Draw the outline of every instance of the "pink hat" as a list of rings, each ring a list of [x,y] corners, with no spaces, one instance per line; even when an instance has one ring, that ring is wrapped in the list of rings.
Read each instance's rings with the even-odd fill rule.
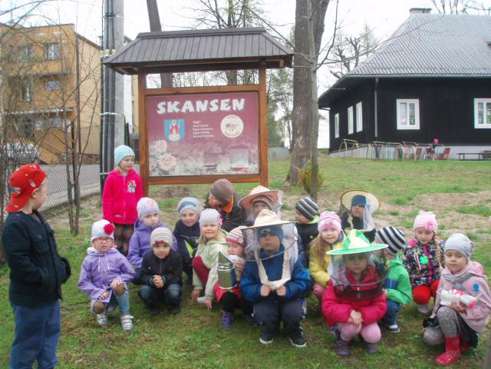
[[[413,229],[422,228],[423,228],[428,231],[436,232],[438,228],[438,225],[435,214],[431,212],[420,211],[418,215],[416,217],[414,222]]]
[[[244,247],[244,240],[242,230],[246,228],[245,226],[238,226],[230,231],[226,237],[226,242],[229,243],[234,243]]]
[[[320,219],[318,225],[318,231],[320,232],[326,229],[330,226],[334,227],[336,230],[341,231],[342,227],[341,226],[341,221],[339,217],[335,212],[325,211],[320,214]]]

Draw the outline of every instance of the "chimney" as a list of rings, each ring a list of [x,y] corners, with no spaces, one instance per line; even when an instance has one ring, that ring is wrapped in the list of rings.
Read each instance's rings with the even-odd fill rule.
[[[411,8],[409,11],[410,14],[427,14],[431,13],[431,8]]]

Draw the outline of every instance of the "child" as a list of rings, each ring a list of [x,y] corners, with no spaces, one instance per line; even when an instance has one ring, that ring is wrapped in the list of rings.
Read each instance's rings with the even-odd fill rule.
[[[158,304],[162,302],[168,306],[169,310],[172,314],[176,314],[180,311],[182,280],[181,281],[182,269],[182,263],[180,255],[175,251],[171,247],[173,240],[173,234],[168,228],[162,227],[158,227],[152,231],[150,241],[151,245],[151,249],[144,254],[141,270],[141,275],[140,279],[143,284],[139,292],[140,297],[153,314],[157,312]]]
[[[159,207],[156,201],[148,197],[142,197],[137,204],[137,209],[138,219],[135,224],[135,231],[131,237],[129,245],[128,260],[136,270],[136,274],[139,275],[139,270],[141,266],[144,254],[151,249],[150,236],[153,230],[159,227],[166,227],[160,220],[160,212]],[[176,242],[171,242],[171,246],[175,251],[177,248]]]
[[[347,232],[354,229],[361,230],[371,243],[374,241],[376,229],[373,219],[373,213],[379,208],[379,200],[372,194],[364,191],[354,190],[343,192],[340,199],[341,207],[339,215],[342,221],[342,227],[345,232]]]
[[[197,302],[204,303],[210,310],[212,307],[212,302],[214,295],[213,289],[218,279],[216,266],[218,262],[218,256],[219,252],[226,253],[227,247],[225,236],[227,235],[221,228],[221,218],[219,213],[214,209],[206,209],[201,212],[199,222],[201,235],[199,241],[197,250],[192,262],[193,270],[193,284],[192,299]],[[203,290],[204,289],[204,298],[198,299]]]
[[[263,209],[255,220],[254,226],[243,231],[247,234],[246,238],[247,252],[249,258],[240,282],[241,291],[245,299],[253,304],[254,317],[261,328],[259,342],[264,345],[271,344],[282,322],[291,344],[295,347],[305,347],[306,343],[301,323],[304,313],[304,298],[311,289],[311,280],[308,271],[298,257],[298,248],[295,229],[292,223],[282,221],[272,210]]]
[[[296,228],[300,237],[299,251],[301,259],[305,266],[309,265],[309,243],[316,238],[318,234],[319,206],[309,197],[305,197],[298,201],[295,206],[295,212]]]
[[[234,318],[234,309],[241,308],[246,316],[250,318],[252,311],[252,306],[247,302],[242,300],[239,287],[240,280],[244,269],[245,264],[244,241],[242,231],[245,227],[239,226],[231,231],[226,237],[226,241],[228,245],[227,254],[227,259],[221,253],[222,261],[219,256],[218,271],[218,281],[214,287],[215,297],[217,302],[221,303],[222,309],[222,322],[223,328],[228,329],[232,326]]]
[[[183,265],[183,269],[187,276],[189,282],[192,282],[192,258],[198,245],[198,241],[200,234],[199,217],[201,210],[201,206],[199,200],[193,197],[186,197],[181,199],[177,206],[177,211],[180,218],[175,225],[174,231],[174,235],[177,241],[178,251],[181,256]]]
[[[383,318],[387,309],[386,296],[383,290],[383,263],[377,262],[374,252],[388,246],[383,244],[371,244],[361,231],[353,230],[345,239],[341,248],[328,251],[328,254],[333,256],[329,267],[330,279],[323,296],[322,313],[328,325],[337,328],[336,353],[341,356],[349,356],[351,352],[349,345],[353,338],[360,335],[367,344],[367,353],[375,353],[378,349],[377,345],[381,338],[381,332],[377,322]]]
[[[269,188],[259,185],[252,189],[249,194],[243,197],[237,204],[243,209],[246,225],[252,226],[257,216],[261,210],[266,209],[272,210],[279,214],[281,206],[281,199],[282,195],[281,191],[271,190]]]
[[[114,248],[114,225],[108,221],[103,219],[93,223],[91,233],[91,241],[92,247],[88,248],[86,256],[82,264],[78,286],[80,290],[88,295],[91,301],[91,311],[96,314],[96,319],[98,324],[103,327],[107,326],[107,312],[117,306],[119,306],[121,317],[121,324],[124,331],[129,331],[133,328],[132,317],[130,313],[128,285],[134,276],[134,270],[125,257]]]
[[[405,258],[404,263],[409,274],[413,291],[413,298],[418,307],[418,311],[425,316],[431,312],[429,305],[430,299],[435,296],[440,277],[440,246],[436,237],[436,233],[438,226],[436,218],[434,214],[430,212],[420,212],[415,219],[413,228],[415,233],[415,238],[408,241],[408,246],[405,250],[404,255]]]
[[[321,302],[322,296],[329,280],[328,267],[330,260],[330,256],[325,253],[331,250],[340,247],[343,237],[340,218],[335,212],[323,212],[320,216],[318,227],[319,235],[312,241],[310,249],[309,268],[314,282],[313,291],[314,294]]]
[[[238,226],[243,224],[242,209],[238,206],[239,198],[237,194],[235,193],[233,185],[229,180],[223,178],[215,181],[212,185],[208,194],[207,199],[205,204],[205,208],[212,208],[218,211],[222,219],[222,228],[227,232]]]
[[[387,273],[384,284],[387,295],[387,312],[383,319],[383,323],[387,329],[393,333],[399,333],[400,331],[397,321],[397,315],[400,311],[401,305],[410,303],[412,299],[412,291],[408,273],[403,265],[399,255],[401,250],[404,250],[406,246],[405,234],[400,230],[391,226],[387,226],[376,231],[376,241],[387,244],[388,248],[382,250],[387,261]]]
[[[135,156],[133,151],[129,146],[121,145],[114,150],[114,161],[116,168],[109,173],[105,181],[102,198],[103,217],[116,225],[115,235],[115,240],[118,250],[124,255],[128,254],[129,241],[133,232],[133,226],[137,219],[137,211],[136,206],[138,201],[143,195],[142,181],[137,172],[133,169]]]
[[[450,365],[458,361],[462,352],[472,346],[476,348],[478,341],[478,334],[485,329],[491,309],[491,295],[488,283],[481,264],[470,259],[472,252],[473,244],[464,234],[456,233],[448,238],[444,245],[444,251],[445,267],[442,272],[432,317],[436,317],[438,323],[425,328],[423,338],[428,345],[436,345],[445,342],[445,352],[436,358],[436,363],[440,365]]]
[[[5,222],[2,237],[2,241],[10,271],[9,301],[12,307],[15,321],[15,335],[10,356],[10,368],[31,368],[36,360],[39,368],[54,368],[57,362],[56,352],[60,331],[60,311],[61,285],[67,281],[70,275],[70,266],[67,260],[58,255],[54,232],[38,211],[47,199],[48,191],[46,174],[37,164],[22,165],[13,172],[9,179],[9,185],[13,190],[10,200],[6,208],[8,215]]]

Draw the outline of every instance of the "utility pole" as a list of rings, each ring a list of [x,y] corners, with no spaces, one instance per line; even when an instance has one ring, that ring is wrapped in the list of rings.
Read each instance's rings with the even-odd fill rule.
[[[123,77],[111,69],[101,63],[102,73],[102,94],[100,144],[100,176],[101,194],[103,187],[104,181],[107,175],[114,166],[114,148],[119,145],[124,144],[124,140],[125,122],[123,113],[124,103],[124,88]],[[104,0],[103,12],[102,43],[103,54],[102,61],[113,54],[117,50],[122,49],[124,38],[124,7],[123,0]]]

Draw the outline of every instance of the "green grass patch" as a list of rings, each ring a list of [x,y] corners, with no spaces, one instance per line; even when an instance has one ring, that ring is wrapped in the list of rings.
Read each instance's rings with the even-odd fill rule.
[[[459,213],[466,214],[472,214],[487,217],[491,216],[491,207],[490,207],[483,205],[476,205],[472,206],[463,206],[458,208],[457,210]]]

